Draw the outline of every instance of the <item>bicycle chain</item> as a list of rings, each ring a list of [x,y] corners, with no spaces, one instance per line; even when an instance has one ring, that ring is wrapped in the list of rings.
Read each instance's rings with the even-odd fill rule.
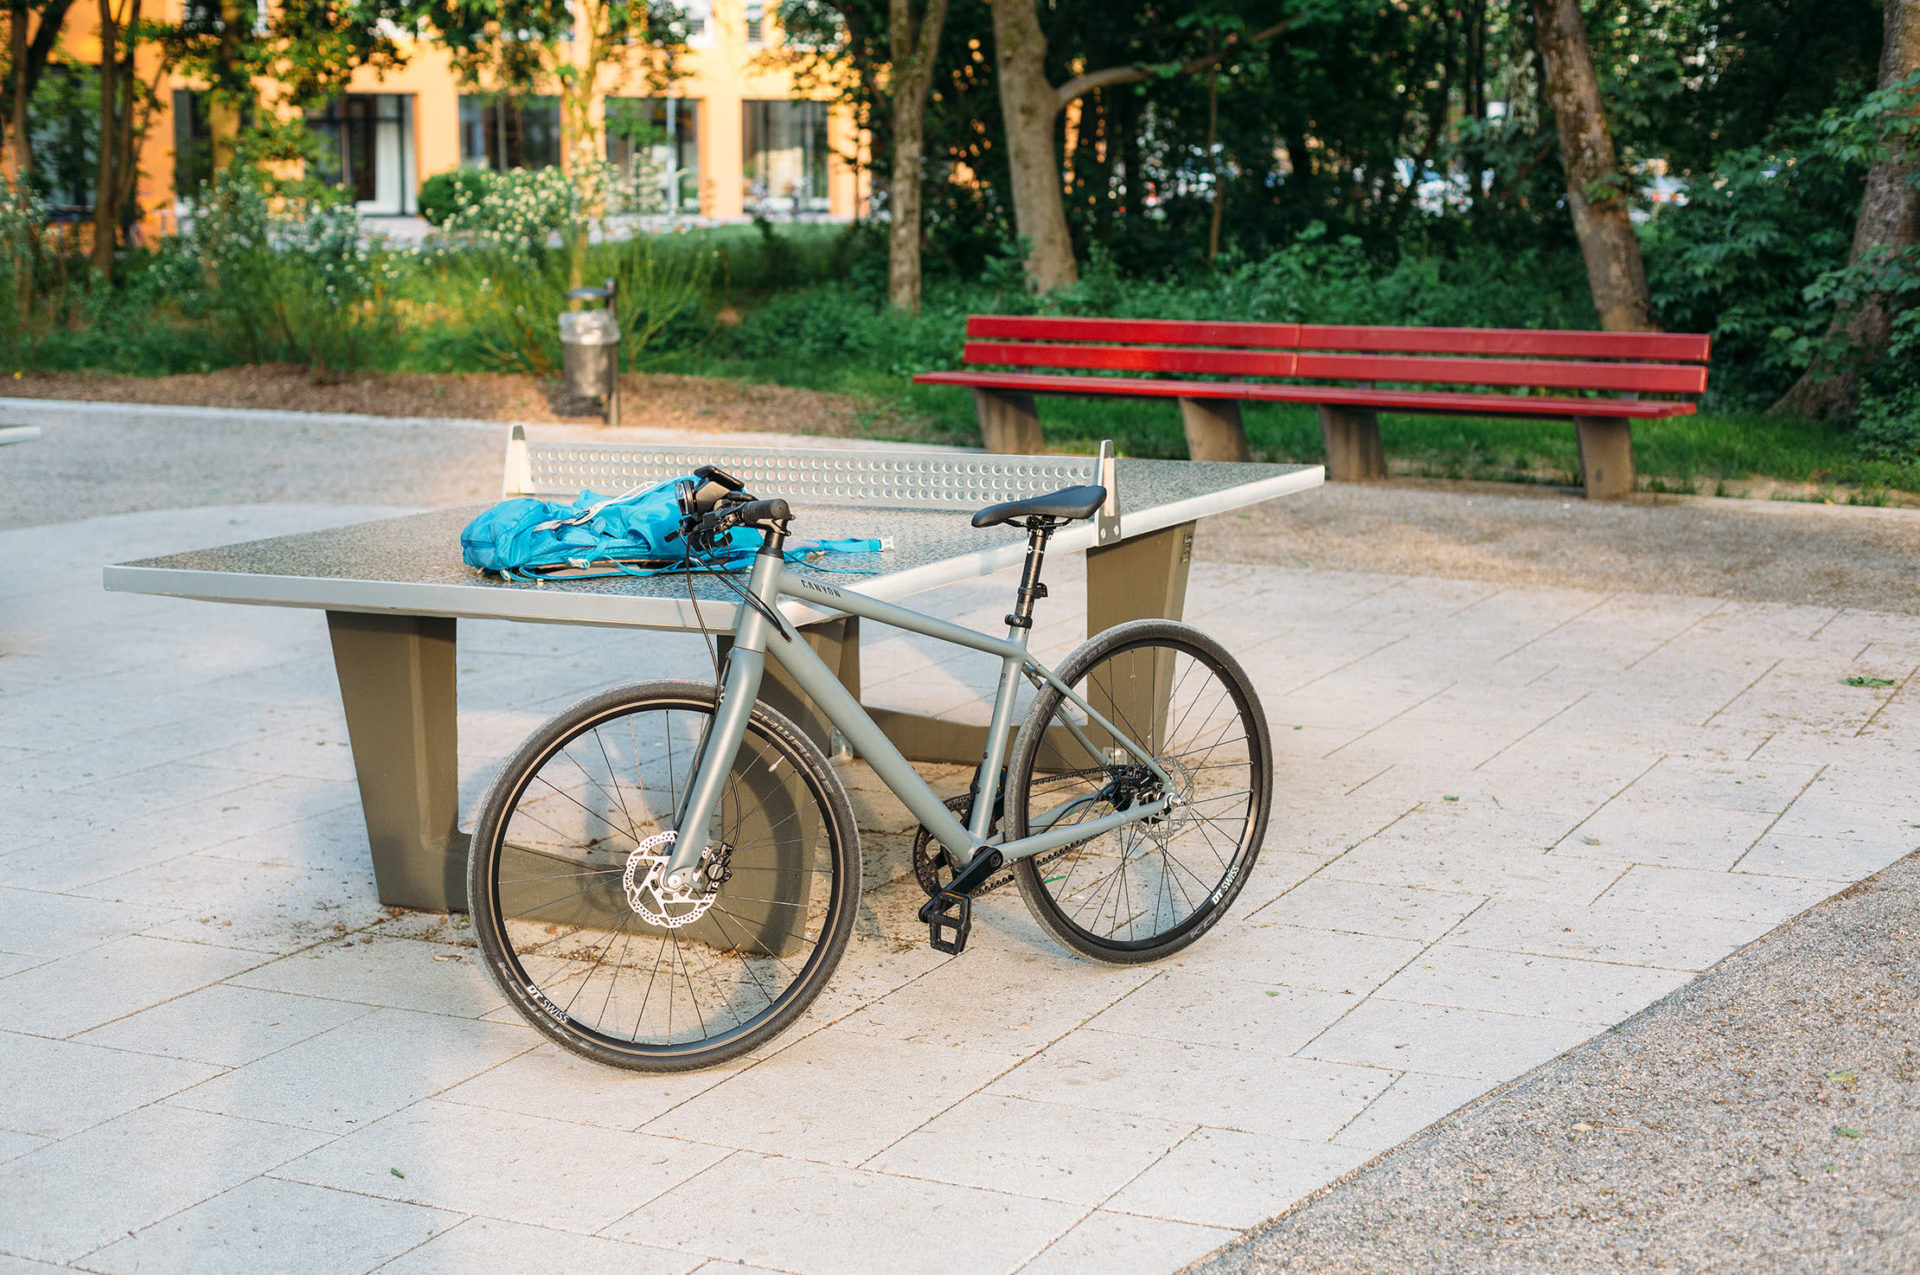
[[[912,864],[917,882],[927,896],[932,897],[946,883],[938,880],[935,874],[944,870],[947,882],[952,879],[954,869],[950,855],[943,847],[935,847],[930,831],[921,825],[917,830],[912,850]],[[998,876],[990,878],[971,893],[970,897],[977,898],[1002,888],[1015,880],[1014,871],[1010,868]],[[964,824],[970,817],[973,796],[968,793],[947,799],[945,804]],[[1081,847],[1085,842],[1078,842],[1035,856],[1037,867],[1042,867]]]

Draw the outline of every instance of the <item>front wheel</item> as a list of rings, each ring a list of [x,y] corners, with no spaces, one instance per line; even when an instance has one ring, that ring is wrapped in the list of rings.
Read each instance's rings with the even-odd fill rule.
[[[1265,834],[1271,795],[1270,737],[1263,709],[1242,668],[1214,639],[1180,622],[1147,619],[1113,627],[1087,641],[1059,668],[1060,678],[1130,739],[1150,752],[1174,790],[1050,683],[1038,693],[1009,758],[1006,785],[1006,840],[1085,822],[1170,795],[1177,803],[1166,813],[1015,863],[1015,876],[1034,919],[1063,945],[1094,960],[1127,965],[1160,959],[1186,947],[1217,922],[1245,884]]]
[[[858,835],[845,791],[816,746],[785,717],[756,704],[722,796],[696,888],[665,890],[660,868],[672,847],[672,828],[717,704],[715,688],[693,683],[657,682],[617,688],[578,703],[543,726],[507,764],[484,803],[471,848],[468,881],[473,924],[489,973],[520,1014],[559,1044],[594,1061],[639,1071],[678,1071],[714,1065],[755,1048],[787,1027],[822,990],[847,943],[860,894]]]

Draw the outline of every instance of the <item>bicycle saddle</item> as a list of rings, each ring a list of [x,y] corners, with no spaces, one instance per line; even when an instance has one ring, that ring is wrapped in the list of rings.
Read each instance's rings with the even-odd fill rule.
[[[1090,518],[1106,500],[1107,492],[1104,486],[1084,485],[1065,488],[1049,494],[990,506],[974,514],[970,524],[976,528],[986,528],[1030,518],[1054,519],[1067,522]]]

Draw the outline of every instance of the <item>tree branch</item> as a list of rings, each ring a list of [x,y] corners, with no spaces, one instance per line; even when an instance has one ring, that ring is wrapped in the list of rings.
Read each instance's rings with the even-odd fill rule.
[[[1137,64],[1111,67],[1075,77],[1056,89],[1056,110],[1063,109],[1074,100],[1096,90],[1145,81],[1155,74],[1155,67]],[[1241,40],[1237,34],[1229,37],[1218,50],[1183,64],[1173,73],[1181,75],[1197,73],[1221,62],[1236,49],[1269,41],[1290,30],[1298,19],[1287,19]]]

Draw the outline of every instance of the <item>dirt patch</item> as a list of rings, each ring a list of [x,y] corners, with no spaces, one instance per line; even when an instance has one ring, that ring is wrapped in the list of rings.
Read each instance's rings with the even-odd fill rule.
[[[1806,503],[1645,495],[1623,502],[1588,502],[1572,492],[1536,487],[1398,479],[1380,484],[1335,484],[1204,522],[1198,549],[1215,560],[1482,580],[1520,586],[1656,592],[1920,613],[1920,514],[1905,510],[1831,507]]]
[[[582,405],[562,400],[553,386],[527,376],[504,374],[367,374],[335,381],[317,381],[307,369],[291,365],[256,365],[160,378],[91,373],[30,373],[0,380],[0,396],[168,405],[349,413],[391,417],[457,418],[542,423],[591,424],[598,416],[572,414]],[[776,431],[842,437],[914,438],[913,423],[851,396],[712,378],[656,374],[630,374],[623,377],[622,425],[704,431]]]

